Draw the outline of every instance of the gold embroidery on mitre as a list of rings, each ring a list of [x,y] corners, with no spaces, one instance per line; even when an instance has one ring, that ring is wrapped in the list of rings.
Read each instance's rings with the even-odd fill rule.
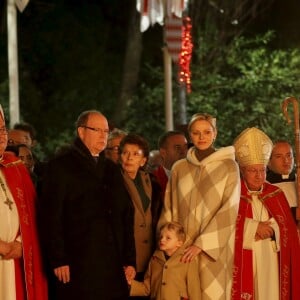
[[[262,131],[254,127],[245,129],[235,140],[234,143],[236,158],[240,166],[246,166],[256,164],[262,164],[267,165],[272,151],[273,144],[270,138]]]

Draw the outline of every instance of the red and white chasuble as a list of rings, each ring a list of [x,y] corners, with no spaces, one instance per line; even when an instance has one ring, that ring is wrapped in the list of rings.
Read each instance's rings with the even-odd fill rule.
[[[249,300],[264,300],[268,299],[277,300],[293,300],[300,299],[300,287],[299,283],[300,269],[300,246],[299,235],[290,210],[289,205],[282,191],[275,186],[268,183],[264,183],[262,191],[254,194],[249,192],[244,182],[242,181],[240,205],[237,221],[235,247],[235,253],[233,275],[232,300],[244,299]],[[275,238],[255,241],[255,235],[257,227],[259,221],[266,221],[269,220],[274,231]]]
[[[6,242],[11,242],[15,240],[22,242],[23,256],[19,259],[9,259],[11,260],[0,259],[0,300],[45,300],[48,298],[47,293],[47,284],[42,265],[42,260],[38,242],[35,209],[36,193],[29,174],[24,164],[9,153],[4,153],[0,165],[0,239]]]

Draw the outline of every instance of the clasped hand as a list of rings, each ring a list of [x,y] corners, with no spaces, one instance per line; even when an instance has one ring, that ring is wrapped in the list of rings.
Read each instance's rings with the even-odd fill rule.
[[[22,257],[22,245],[20,242],[16,241],[11,242],[7,242],[0,240],[0,255],[2,255],[2,259],[8,260],[9,259],[16,259]]]
[[[270,226],[271,222],[270,221],[267,221],[263,222],[259,222],[255,236],[255,241],[262,240],[269,238],[271,238],[273,236],[274,232],[273,228]]]

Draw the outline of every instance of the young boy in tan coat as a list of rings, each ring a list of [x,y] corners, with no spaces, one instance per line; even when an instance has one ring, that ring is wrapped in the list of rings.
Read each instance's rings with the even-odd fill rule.
[[[140,282],[128,279],[128,284],[131,285],[130,294],[132,296],[150,296],[150,300],[200,300],[201,298],[199,271],[199,265],[198,258],[189,263],[183,263],[180,260],[184,252],[184,247],[182,247],[185,241],[185,235],[183,227],[178,222],[168,222],[161,227],[160,231],[159,246],[159,250],[156,250],[150,260],[147,271],[144,277],[144,281]]]

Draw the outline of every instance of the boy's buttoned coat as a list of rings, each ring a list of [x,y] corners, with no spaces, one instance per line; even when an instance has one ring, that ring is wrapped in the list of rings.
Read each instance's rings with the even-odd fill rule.
[[[163,251],[159,250],[155,251],[151,259],[146,273],[144,278],[144,282],[132,281],[130,293],[131,296],[145,296],[150,295],[150,300],[180,300],[184,299],[193,300],[201,300],[201,294],[199,274],[198,268],[199,264],[198,258],[195,258],[191,263],[184,263],[180,262],[183,252],[184,247],[180,247],[167,261]]]

